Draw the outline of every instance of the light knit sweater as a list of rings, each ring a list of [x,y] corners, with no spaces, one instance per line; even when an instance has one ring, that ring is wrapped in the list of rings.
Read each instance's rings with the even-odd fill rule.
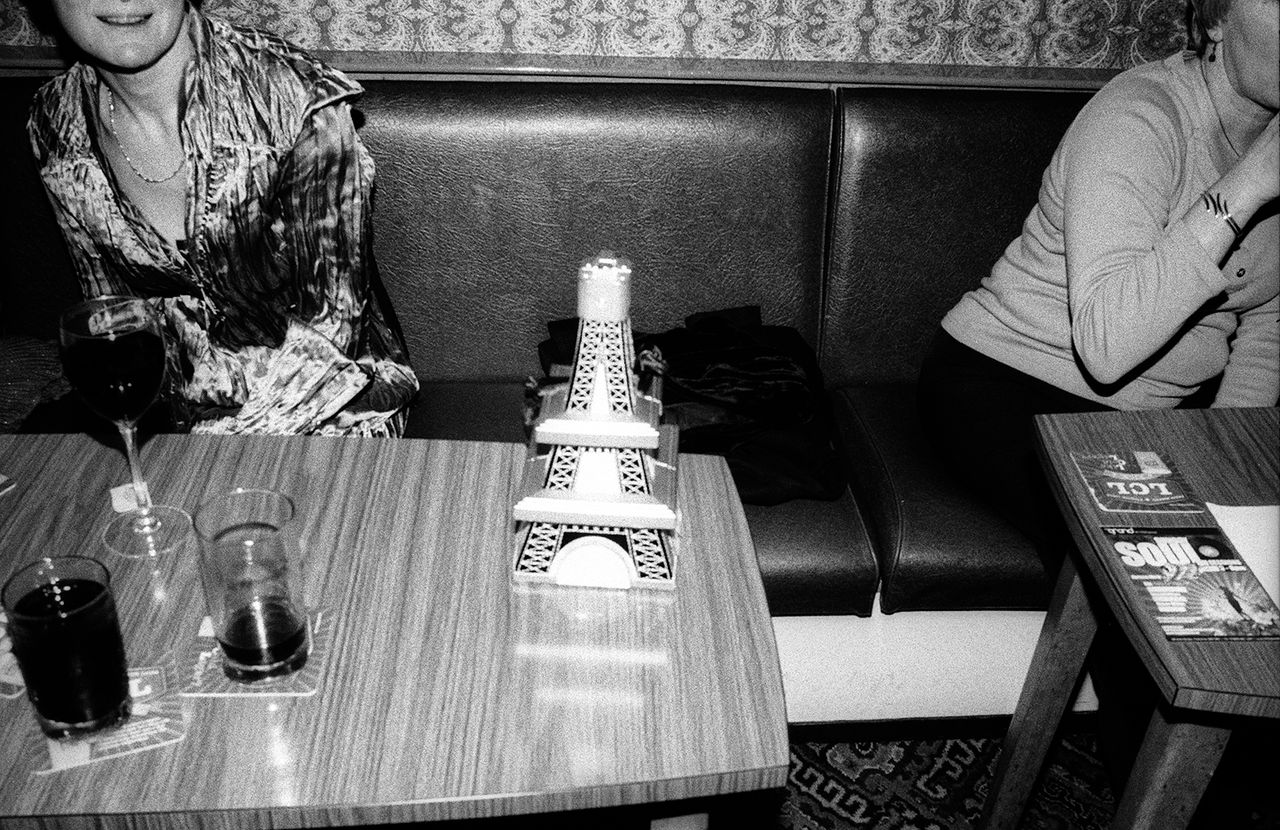
[[[1116,77],[1087,104],[1068,131],[1043,176],[1037,202],[1016,238],[977,289],[967,293],[943,320],[943,328],[957,340],[994,359],[1073,394],[1121,409],[1170,408],[1216,375],[1224,373],[1214,406],[1275,406],[1280,388],[1280,217],[1273,215],[1254,225],[1219,269],[1187,228],[1181,218],[1237,159],[1225,138],[1195,54],[1185,53],[1132,69]],[[1224,290],[1242,271],[1249,276],[1245,288],[1229,293]]]

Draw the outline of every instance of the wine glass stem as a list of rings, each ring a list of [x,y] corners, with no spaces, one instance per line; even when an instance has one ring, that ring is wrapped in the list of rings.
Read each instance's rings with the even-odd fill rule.
[[[140,521],[146,523],[150,517],[151,501],[146,483],[142,476],[136,443],[136,428],[132,422],[118,422],[117,426],[123,439],[130,469],[137,508],[140,514]]]

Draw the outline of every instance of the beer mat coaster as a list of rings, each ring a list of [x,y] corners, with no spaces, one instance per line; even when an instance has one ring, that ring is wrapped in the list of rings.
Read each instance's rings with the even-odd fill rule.
[[[13,699],[21,696],[25,690],[25,684],[16,660],[12,652],[11,642],[7,634],[7,616],[0,610],[0,698],[7,699]]]
[[[1070,452],[1073,462],[1089,490],[1098,509],[1103,512],[1199,514],[1207,511],[1204,504],[1192,491],[1178,470],[1156,452],[1135,450],[1119,452]]]
[[[214,636],[210,620],[206,617],[183,662],[188,669],[187,681],[180,694],[187,697],[277,696],[304,697],[317,693],[332,639],[332,617],[323,609],[310,611],[310,653],[305,665],[289,675],[250,682],[233,681],[224,674],[221,647]]]
[[[176,665],[170,661],[166,665],[132,668],[128,669],[132,707],[131,716],[119,725],[76,740],[58,740],[46,738],[48,767],[36,770],[35,774],[44,775],[126,755],[155,749],[181,741],[185,736],[185,721],[181,699],[178,695],[179,677]]]
[[[116,513],[127,513],[136,510],[138,506],[137,491],[131,482],[112,487],[109,492],[112,508]],[[140,489],[149,496],[148,486],[146,482],[140,482]]]

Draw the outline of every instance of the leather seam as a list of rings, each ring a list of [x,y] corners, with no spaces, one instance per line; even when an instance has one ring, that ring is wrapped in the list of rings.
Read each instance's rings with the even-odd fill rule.
[[[895,484],[884,461],[883,454],[872,440],[865,443],[881,476],[887,484],[892,502],[893,522],[898,529],[897,538],[885,569],[885,573],[880,575],[879,581],[881,590],[897,571],[903,546],[901,541],[903,534],[902,514]],[[870,436],[868,423],[856,406],[850,400],[848,407],[860,426],[863,435]],[[884,594],[882,590],[880,599],[883,605]]]
[[[825,216],[822,245],[822,271],[820,283],[818,345],[817,356],[820,367],[825,361],[828,345],[831,287],[834,254],[833,241],[836,237],[837,211],[840,199],[840,175],[842,168],[844,143],[843,96],[837,88],[831,87],[828,101],[828,115],[829,121],[827,155],[828,171],[824,201]]]

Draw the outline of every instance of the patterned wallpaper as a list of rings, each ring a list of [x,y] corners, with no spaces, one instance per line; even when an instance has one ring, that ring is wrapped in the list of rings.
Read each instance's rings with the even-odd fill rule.
[[[1118,70],[1168,54],[1183,46],[1183,0],[206,0],[205,9],[229,19],[271,30],[330,57],[336,53],[343,68],[411,66],[430,72],[434,57],[449,57],[438,64],[454,68],[497,58],[512,67],[564,66],[564,58],[630,62],[659,59],[669,64],[697,66],[705,62],[828,66],[977,67],[1023,70]],[[53,41],[34,27],[22,0],[0,0],[0,65],[15,66],[57,56]]]

